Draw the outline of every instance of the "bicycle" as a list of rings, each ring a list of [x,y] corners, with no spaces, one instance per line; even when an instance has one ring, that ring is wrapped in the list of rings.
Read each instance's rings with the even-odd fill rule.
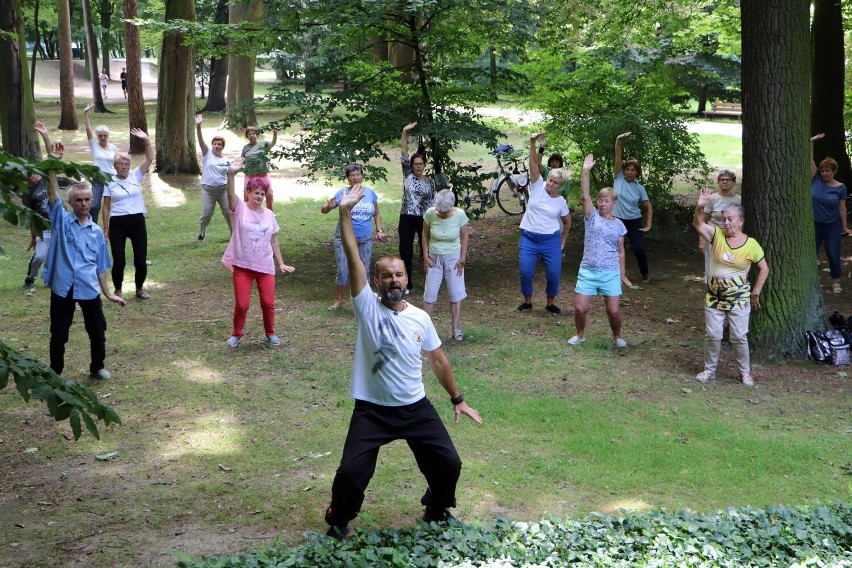
[[[494,196],[501,210],[508,215],[518,215],[525,212],[529,186],[529,178],[527,165],[515,154],[512,145],[505,144],[499,146],[490,152],[497,159],[497,167],[496,178],[492,185],[491,192]]]
[[[464,209],[474,219],[479,217],[496,204],[496,197],[491,188],[483,186],[483,181],[493,178],[493,174],[481,174],[477,172],[483,167],[480,163],[469,166],[459,166],[453,177],[456,183],[450,183],[448,174],[444,173],[435,176],[436,190],[449,189],[453,191],[456,197],[456,205]]]

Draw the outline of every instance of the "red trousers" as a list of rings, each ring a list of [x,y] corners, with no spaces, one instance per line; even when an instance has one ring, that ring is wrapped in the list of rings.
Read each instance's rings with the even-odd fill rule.
[[[252,281],[257,281],[265,335],[269,336],[275,334],[274,324],[275,292],[275,275],[258,272],[234,266],[233,277],[235,300],[232,335],[239,338],[243,336],[247,313],[250,305],[252,286]]]

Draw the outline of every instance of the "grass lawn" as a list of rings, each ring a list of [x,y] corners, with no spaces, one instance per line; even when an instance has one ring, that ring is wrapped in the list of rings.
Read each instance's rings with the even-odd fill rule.
[[[37,404],[25,405],[11,386],[0,392],[0,507],[0,529],[8,563],[27,565],[96,566],[172,564],[166,549],[207,554],[238,551],[274,540],[303,542],[305,531],[320,531],[352,406],[347,390],[356,330],[350,307],[328,313],[333,294],[334,257],[331,243],[336,217],[318,212],[331,187],[297,184],[301,171],[286,163],[273,177],[284,260],[298,271],[277,278],[277,329],[284,343],[279,349],[266,348],[255,295],[243,346],[228,350],[233,299],[230,275],[219,262],[228,239],[222,218],[214,216],[206,243],[197,244],[198,179],[187,176],[148,176],[149,301],[131,300],[125,309],[107,305],[107,366],[115,379],[99,383],[87,380],[88,345],[79,314],[68,345],[67,378],[88,382],[121,416],[125,424],[102,431],[102,440],[69,441],[70,427],[53,422]],[[457,518],[535,520],[545,515],[689,508],[698,512],[739,505],[807,505],[850,498],[852,403],[846,371],[801,363],[755,364],[756,389],[747,389],[737,382],[729,349],[724,350],[718,380],[704,386],[691,379],[701,369],[703,334],[702,283],[703,259],[694,244],[649,239],[653,281],[623,296],[626,352],[612,349],[602,303],[593,304],[586,344],[572,349],[565,342],[573,334],[572,297],[582,243],[573,235],[566,246],[558,316],[544,312],[543,275],[538,273],[533,312],[517,313],[517,219],[494,211],[473,224],[467,271],[468,298],[461,307],[465,341],[451,340],[449,308],[442,294],[433,317],[466,399],[484,415],[484,425],[451,422],[451,404],[429,371],[424,378],[428,394],[446,421],[464,463],[458,494]],[[49,292],[42,287],[29,297],[21,289],[27,258],[28,232],[7,225],[0,235],[0,339],[19,350],[47,361]],[[420,517],[423,480],[405,443],[394,443],[382,451],[358,526],[404,527]],[[398,171],[391,165],[389,181],[376,184],[387,232],[394,236],[400,196]],[[54,134],[69,147],[69,159],[88,160],[83,132]],[[120,149],[127,141],[126,118],[120,112],[106,119]],[[729,166],[734,154],[718,139],[710,162]],[[40,105],[38,117],[55,126],[58,109]],[[423,278],[416,266],[412,303],[420,306]],[[241,145],[239,135],[229,135],[225,155],[235,155]],[[397,251],[395,240],[375,246],[374,257]],[[205,124],[208,143],[218,120],[211,116]],[[827,308],[849,309],[828,293]],[[94,456],[116,451],[119,458],[100,462]],[[634,257],[628,252],[628,273],[637,277]],[[125,289],[132,289],[133,268],[128,266]]]

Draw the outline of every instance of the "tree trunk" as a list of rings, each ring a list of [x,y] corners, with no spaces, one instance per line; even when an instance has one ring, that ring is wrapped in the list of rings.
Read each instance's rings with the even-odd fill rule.
[[[36,0],[34,7],[34,22],[35,34],[30,73],[30,90],[34,99],[34,87],[36,67],[36,52],[39,45],[40,47],[40,31],[38,23],[39,22],[38,17],[40,4],[40,0]]]
[[[700,86],[698,97],[698,106],[696,114],[699,117],[703,117],[706,110],[707,105],[708,93],[709,85],[705,83]]]
[[[159,68],[156,131],[156,172],[170,174],[182,173],[199,174],[200,170],[195,149],[195,95],[194,82],[195,50],[194,46],[183,45],[183,35],[177,32],[164,32]],[[194,22],[196,17],[194,0],[166,0],[165,21],[180,19]]]
[[[228,76],[228,68],[229,58],[226,56],[220,59],[214,58],[211,61],[210,78],[208,88],[208,98],[202,112],[224,111],[227,108],[225,96]],[[227,0],[218,0],[217,5],[215,19],[215,23],[220,24],[226,24],[229,20],[228,7]],[[224,40],[222,44],[227,45],[227,40]]]
[[[99,10],[101,33],[101,59],[106,70],[107,75],[111,78],[110,62],[111,58],[110,50],[111,42],[111,36],[110,32],[111,20],[114,8],[111,0],[100,0],[99,6]]]
[[[256,125],[257,121],[254,106],[254,76],[256,61],[256,53],[231,57],[228,67],[229,71],[229,78],[227,90],[228,121],[232,126],[238,123],[242,126]],[[233,24],[245,21],[259,24],[263,13],[263,0],[254,0],[247,4],[237,4],[231,5],[229,13],[229,22]]]
[[[492,45],[489,48],[489,57],[490,79],[490,83],[492,87],[497,88],[497,58],[495,49]]]
[[[127,99],[130,128],[138,128],[146,132],[148,131],[147,121],[141,79],[141,48],[139,27],[125,21],[124,27],[125,33],[127,85]],[[138,14],[138,0],[124,0],[123,15],[125,20],[134,20]],[[130,154],[145,154],[145,142],[134,136],[130,136]]]
[[[763,308],[752,313],[751,340],[754,355],[760,359],[805,358],[804,331],[822,327],[826,322],[816,263],[812,207],[809,188],[809,148],[808,117],[810,64],[808,45],[809,0],[742,0],[743,103],[743,169],[746,174],[743,185],[743,204],[746,210],[745,230],[763,246],[771,273],[760,301]]]
[[[73,67],[73,55],[71,41],[71,29],[69,5],[69,0],[57,0],[57,11],[60,64],[60,78],[59,82],[61,111],[60,122],[58,128],[62,130],[77,130],[79,126],[75,103]]]
[[[815,158],[817,162],[829,155],[838,162],[839,168],[835,178],[850,187],[852,180],[849,156],[846,151],[844,127],[844,93],[845,63],[843,21],[840,0],[814,0],[812,38],[813,60],[811,91],[811,134],[825,133],[826,137],[815,145]],[[849,201],[846,208],[850,208]]]
[[[86,52],[88,56],[89,70],[93,93],[93,97],[94,109],[96,113],[103,113],[110,112],[105,107],[102,94],[100,87],[99,75],[100,71],[97,64],[97,44],[93,28],[91,8],[88,0],[82,0],[82,12],[85,30],[86,46]]]
[[[29,159],[40,160],[42,156],[37,135],[34,128],[34,109],[29,83],[26,79],[24,26],[20,0],[4,0],[0,5],[0,31],[10,35],[0,34],[0,81],[0,133],[2,137],[4,150],[13,155]]]

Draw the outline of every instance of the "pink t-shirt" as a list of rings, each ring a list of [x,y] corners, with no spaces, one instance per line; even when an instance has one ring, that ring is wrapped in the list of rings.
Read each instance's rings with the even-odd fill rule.
[[[234,266],[266,274],[276,274],[271,238],[279,231],[279,226],[274,215],[270,210],[265,208],[259,213],[252,211],[242,200],[238,200],[236,210],[230,212],[233,229],[230,241],[221,261],[232,273]]]

